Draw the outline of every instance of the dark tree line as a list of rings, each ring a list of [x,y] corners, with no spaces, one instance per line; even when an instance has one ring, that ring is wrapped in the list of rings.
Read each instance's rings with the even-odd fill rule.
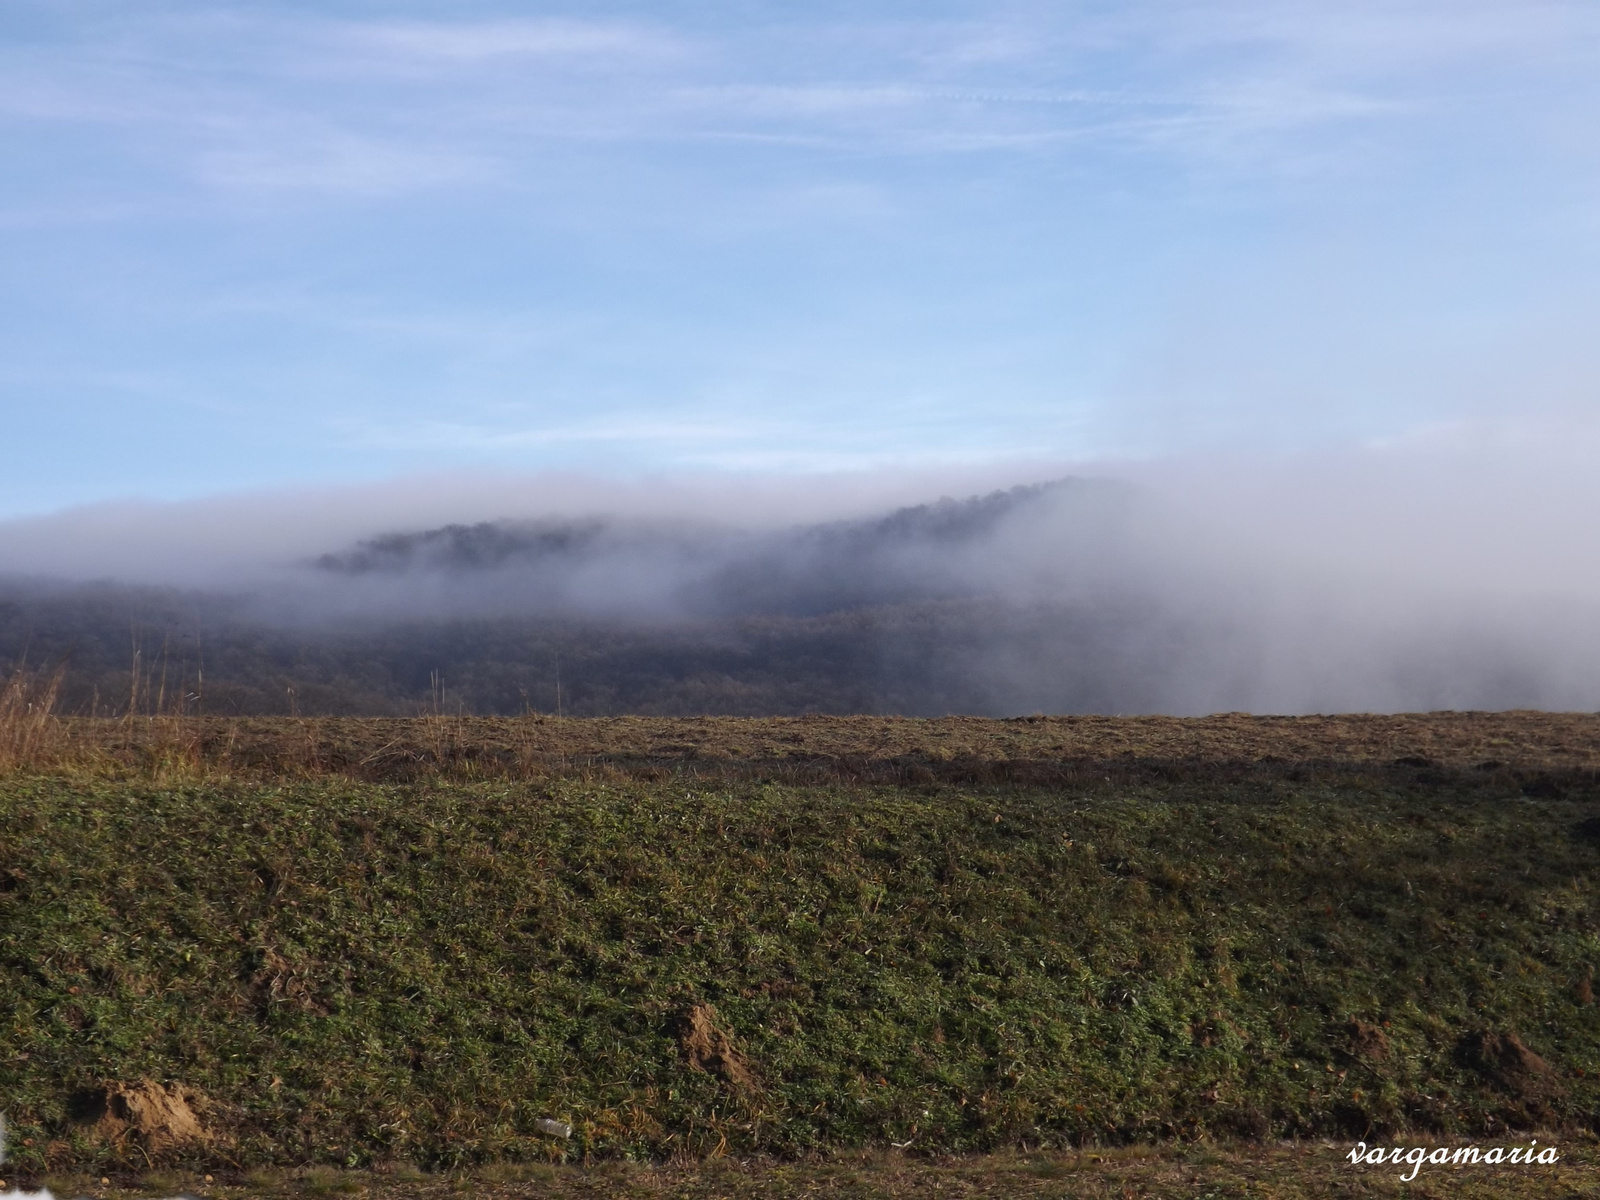
[[[275,624],[251,615],[248,601],[223,596],[105,586],[61,590],[15,586],[0,594],[0,665],[63,673],[62,710],[116,716],[129,710],[205,712],[216,715],[411,715],[432,709],[486,715],[561,711],[571,715],[776,715],[809,713],[1000,714],[1034,711],[1129,711],[1158,704],[1157,614],[1011,607],[995,601],[935,601],[863,607],[816,616],[751,616],[647,625],[515,617],[397,621],[369,626],[349,621],[305,626]]]

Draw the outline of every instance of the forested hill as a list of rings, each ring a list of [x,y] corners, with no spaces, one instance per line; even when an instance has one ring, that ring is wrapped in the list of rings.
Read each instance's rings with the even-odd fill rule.
[[[236,715],[411,715],[423,710],[473,714],[672,715],[1143,713],[1397,711],[1534,708],[1589,711],[1599,706],[1592,619],[1581,610],[1492,615],[1417,600],[1409,610],[1353,585],[1332,599],[1324,579],[1239,557],[1180,528],[1133,488],[1104,481],[1064,480],[845,521],[767,529],[680,519],[560,518],[379,533],[201,591],[16,579],[0,584],[0,670],[63,671],[63,711],[115,715],[133,709]]]
[[[268,585],[229,593],[15,581],[0,594],[0,663],[65,672],[66,711],[116,713],[133,706],[235,714],[409,714],[433,708],[484,714],[560,711],[573,714],[1009,713],[1150,707],[1160,700],[1140,648],[1148,642],[1150,613],[1019,600],[1010,585],[1036,525],[1066,519],[1081,531],[1104,526],[1126,495],[1115,485],[1064,480],[961,501],[946,500],[867,519],[755,532],[702,524],[586,520],[491,523],[376,536],[348,549],[329,551]]]

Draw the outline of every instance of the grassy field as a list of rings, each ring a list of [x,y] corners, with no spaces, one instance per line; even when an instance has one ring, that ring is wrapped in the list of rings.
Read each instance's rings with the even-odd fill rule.
[[[1266,1195],[1585,1194],[1600,1108],[1600,1020],[1592,980],[1600,955],[1600,800],[1595,717],[1500,714],[1412,718],[972,721],[322,722],[12,723],[10,769],[0,776],[0,1089],[10,1126],[8,1178],[163,1187],[197,1172],[248,1190],[585,1195]],[[1431,1170],[1409,1185],[1341,1159],[1351,1143],[1524,1144],[1531,1135],[1563,1146],[1562,1168]]]

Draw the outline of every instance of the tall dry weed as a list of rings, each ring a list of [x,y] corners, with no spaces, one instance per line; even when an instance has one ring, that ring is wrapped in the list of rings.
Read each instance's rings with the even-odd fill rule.
[[[132,770],[155,779],[198,777],[206,771],[200,725],[181,711],[181,699],[168,701],[165,709],[146,716],[130,711],[115,719],[63,716],[57,711],[65,672],[58,670],[49,674],[18,667],[0,682],[0,771],[82,769],[119,771]]]
[[[12,671],[0,687],[0,769],[14,769],[44,766],[59,759],[67,747],[68,740],[65,729],[55,711],[63,677],[59,670],[46,676],[20,667]]]

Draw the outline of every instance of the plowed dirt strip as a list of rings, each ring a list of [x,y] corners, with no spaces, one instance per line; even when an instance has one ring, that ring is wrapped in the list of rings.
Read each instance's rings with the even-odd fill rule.
[[[604,762],[664,764],[890,760],[1032,762],[1126,759],[1245,763],[1258,761],[1387,763],[1413,758],[1455,768],[1494,763],[1523,768],[1578,769],[1600,766],[1600,714],[1523,712],[1275,717],[1227,714],[1199,718],[1068,716],[997,719],[954,717],[931,719],[820,716],[791,718],[508,718],[424,717],[412,719],[160,719],[126,722],[75,720],[64,723],[73,744],[112,752],[173,746],[210,761],[339,770],[403,761],[481,763],[499,769],[520,767],[554,769]]]

